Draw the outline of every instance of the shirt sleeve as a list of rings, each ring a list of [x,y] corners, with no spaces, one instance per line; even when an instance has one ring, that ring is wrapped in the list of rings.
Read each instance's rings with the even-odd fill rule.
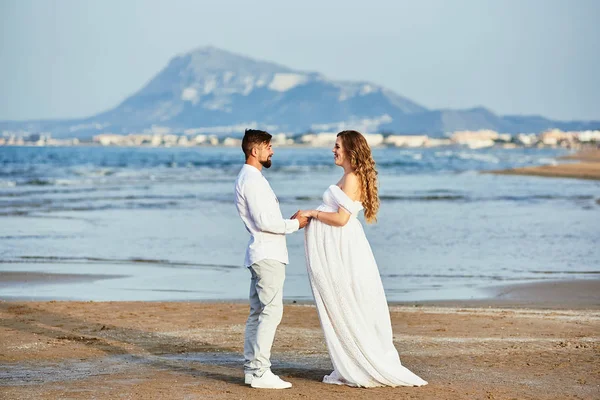
[[[279,205],[272,194],[269,188],[261,182],[253,181],[245,183],[243,191],[247,202],[251,220],[253,220],[257,228],[261,231],[276,234],[288,234],[299,230],[299,220],[295,219],[283,219],[279,213],[273,212],[279,208]]]

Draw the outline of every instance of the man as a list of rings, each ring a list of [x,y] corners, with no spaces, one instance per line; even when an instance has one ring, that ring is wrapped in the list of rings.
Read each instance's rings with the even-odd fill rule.
[[[245,363],[245,382],[254,388],[279,389],[291,388],[292,384],[281,379],[270,371],[270,354],[276,329],[281,320],[283,312],[282,294],[285,277],[285,266],[289,263],[285,235],[305,227],[308,222],[308,218],[293,216],[291,220],[283,218],[277,199],[267,180],[262,174],[262,168],[269,168],[274,153],[270,142],[272,137],[269,133],[258,130],[246,130],[242,143],[242,148],[245,154],[246,161],[237,178],[235,189],[235,199],[237,210],[251,237],[246,251],[245,264],[251,274],[250,299],[250,312],[246,326],[244,349]]]

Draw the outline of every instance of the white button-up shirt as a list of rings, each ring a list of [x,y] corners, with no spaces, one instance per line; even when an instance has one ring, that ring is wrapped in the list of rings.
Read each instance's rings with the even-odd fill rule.
[[[285,264],[289,262],[285,235],[297,231],[299,227],[299,221],[295,219],[283,219],[278,200],[268,182],[258,169],[245,163],[237,177],[235,188],[235,201],[238,212],[248,231],[251,235],[246,252],[245,261],[245,266],[248,267],[255,263],[264,259],[272,259]]]

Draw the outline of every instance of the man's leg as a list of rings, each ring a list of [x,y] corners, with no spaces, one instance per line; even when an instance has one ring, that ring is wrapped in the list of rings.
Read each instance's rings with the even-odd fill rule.
[[[245,373],[250,373],[254,372],[251,367],[251,364],[255,357],[254,352],[256,345],[256,336],[258,324],[258,319],[262,308],[256,288],[258,278],[256,273],[252,268],[248,268],[251,275],[251,279],[249,295],[250,311],[246,324],[245,333],[244,351],[245,363]]]
[[[280,322],[283,314],[283,286],[285,278],[285,264],[272,260],[263,260],[252,265],[253,277],[252,281],[254,289],[251,288],[251,310],[246,330],[248,349],[245,348],[245,372],[253,372],[255,376],[260,376],[271,367],[270,359],[271,349],[274,339],[276,329]],[[252,299],[258,298],[258,302]],[[252,290],[256,292],[255,296]],[[254,322],[257,317],[257,323]]]

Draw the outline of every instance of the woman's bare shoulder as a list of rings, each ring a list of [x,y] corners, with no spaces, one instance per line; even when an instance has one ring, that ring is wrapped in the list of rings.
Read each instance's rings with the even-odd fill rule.
[[[341,188],[348,196],[354,200],[360,200],[360,181],[358,177],[353,171],[349,173],[344,175],[341,181]]]

